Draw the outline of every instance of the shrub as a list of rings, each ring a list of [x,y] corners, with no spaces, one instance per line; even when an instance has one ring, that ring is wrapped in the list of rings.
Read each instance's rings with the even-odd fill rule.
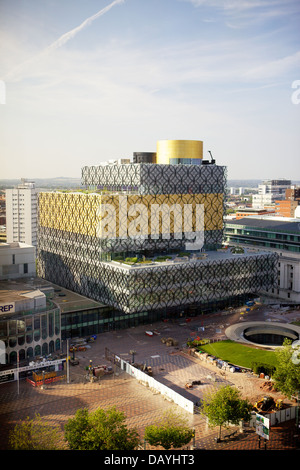
[[[272,376],[274,373],[276,369],[276,367],[266,363],[258,362],[254,362],[251,364],[251,368],[255,374],[258,374],[263,373],[266,375]]]

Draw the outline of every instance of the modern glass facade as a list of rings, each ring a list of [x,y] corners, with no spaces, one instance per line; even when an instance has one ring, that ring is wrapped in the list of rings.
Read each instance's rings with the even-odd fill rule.
[[[241,295],[228,296],[222,300],[212,299],[208,301],[197,304],[186,306],[178,306],[174,307],[168,306],[155,310],[150,310],[132,313],[126,313],[109,307],[84,311],[69,312],[62,314],[62,341],[68,338],[81,337],[86,337],[93,334],[99,334],[111,331],[120,330],[135,327],[139,325],[148,325],[160,321],[167,321],[176,318],[178,319],[217,312],[218,310],[230,307],[237,307],[243,305],[246,301],[255,297],[255,294],[244,293]]]
[[[225,239],[229,242],[241,243],[254,246],[288,251],[292,253],[300,253],[300,235],[298,222],[291,222],[283,224],[279,222],[265,220],[265,221],[257,219],[257,223],[252,219],[246,219],[248,218],[238,221],[227,222],[225,228]]]
[[[9,318],[0,319],[0,340],[4,341],[6,350],[6,364],[16,364],[18,353],[20,361],[38,356],[46,356],[61,349],[61,324],[60,309],[54,305],[51,301],[47,301],[47,308],[36,311],[25,311],[21,313],[12,314]]]

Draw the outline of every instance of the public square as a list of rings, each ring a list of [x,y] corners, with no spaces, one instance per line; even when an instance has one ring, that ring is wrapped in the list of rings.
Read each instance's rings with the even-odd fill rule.
[[[238,427],[223,431],[224,438],[217,443],[218,428],[209,428],[204,417],[199,414],[191,415],[153,390],[150,389],[108,361],[105,353],[106,349],[131,363],[133,350],[135,363],[151,366],[154,378],[195,402],[210,389],[227,384],[237,386],[243,395],[253,399],[264,395],[262,388],[262,380],[250,374],[230,373],[223,374],[219,369],[187,354],[185,347],[187,339],[193,336],[195,332],[204,327],[205,336],[215,340],[225,338],[225,330],[227,326],[242,320],[239,312],[221,312],[207,317],[194,317],[189,321],[159,322],[153,325],[141,325],[131,329],[108,332],[98,335],[95,341],[84,351],[75,352],[75,356],[80,364],[70,367],[69,383],[64,382],[48,384],[43,388],[33,387],[24,380],[20,381],[18,394],[17,382],[13,382],[1,385],[0,393],[1,439],[1,449],[8,449],[8,433],[20,419],[31,418],[38,414],[49,423],[63,427],[67,420],[73,416],[78,408],[87,408],[92,411],[99,407],[106,409],[114,406],[125,413],[127,426],[138,428],[143,447],[143,433],[146,426],[152,424],[170,407],[186,417],[190,426],[195,429],[195,439],[193,443],[194,449],[217,450],[260,450],[258,435],[251,428],[242,433]],[[300,439],[296,436],[295,421],[290,421],[273,428],[266,448],[272,450],[291,450],[297,448]],[[282,314],[266,307],[262,307],[247,313],[247,320],[272,318],[281,321],[291,321],[290,317],[299,316],[298,311]],[[86,369],[90,364],[94,366],[103,365],[113,366],[113,373],[103,377],[92,383],[86,379]],[[161,341],[162,337],[172,337],[177,341],[177,346],[168,346]],[[201,379],[201,383],[190,389],[185,388],[185,383]],[[152,329],[159,333],[150,337],[145,332]],[[236,434],[228,439],[224,437],[235,430]]]

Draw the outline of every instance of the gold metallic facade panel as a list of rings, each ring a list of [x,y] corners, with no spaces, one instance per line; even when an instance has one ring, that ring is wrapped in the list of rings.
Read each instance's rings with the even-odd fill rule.
[[[157,142],[157,164],[169,164],[171,159],[188,159],[195,160],[203,158],[203,142],[196,140],[161,140]]]
[[[41,192],[39,195],[39,222],[40,226],[73,233],[79,233],[83,235],[89,235],[96,236],[97,220],[97,210],[101,202],[101,196],[96,194],[72,193],[67,193],[53,192],[45,193]]]
[[[136,224],[137,229],[140,224],[149,236],[152,232],[153,217],[158,215],[160,222],[159,234],[165,234],[167,229],[172,233],[177,232],[174,225],[176,216],[182,216],[182,231],[184,231],[184,215],[191,209],[191,222],[193,231],[197,231],[196,223],[197,211],[197,206],[203,206],[204,212],[204,230],[223,230],[223,194],[179,194],[139,195],[109,194],[105,195],[77,193],[49,193],[39,193],[39,222],[40,226],[88,236],[99,236],[99,227],[101,232],[102,228],[108,220],[109,212],[115,217],[116,227],[115,237],[128,235],[128,227]],[[161,218],[165,215],[169,217],[170,225],[162,223]],[[176,226],[178,228],[178,218]]]

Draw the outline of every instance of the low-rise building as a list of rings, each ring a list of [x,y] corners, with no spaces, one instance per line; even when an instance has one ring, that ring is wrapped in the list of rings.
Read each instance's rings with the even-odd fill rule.
[[[32,245],[28,245],[24,243],[16,242],[10,243],[0,243],[0,280],[11,279],[16,279],[20,277],[28,277],[35,276],[36,272],[35,255],[35,249]]]
[[[275,211],[277,216],[284,217],[293,218],[295,215],[295,211],[298,206],[299,202],[299,201],[295,200],[291,200],[286,199],[282,200],[276,200],[275,203]]]
[[[264,290],[269,296],[278,298],[288,303],[300,303],[300,219],[292,219],[267,216],[269,217],[249,217],[238,220],[231,220],[226,223],[224,235],[225,243],[229,245],[235,245],[247,247],[262,248],[267,249],[278,254],[279,257],[277,286]]]
[[[275,214],[275,209],[257,209],[246,207],[248,208],[242,209],[237,209],[235,215],[236,213],[236,219],[238,220],[248,216],[253,216],[270,215]]]
[[[0,281],[0,340],[5,344],[5,360],[4,364],[15,364],[18,358],[20,362],[39,356],[46,356],[61,349],[61,324],[60,309],[48,296],[48,292],[34,287],[27,280],[19,280],[15,282],[7,281]]]

